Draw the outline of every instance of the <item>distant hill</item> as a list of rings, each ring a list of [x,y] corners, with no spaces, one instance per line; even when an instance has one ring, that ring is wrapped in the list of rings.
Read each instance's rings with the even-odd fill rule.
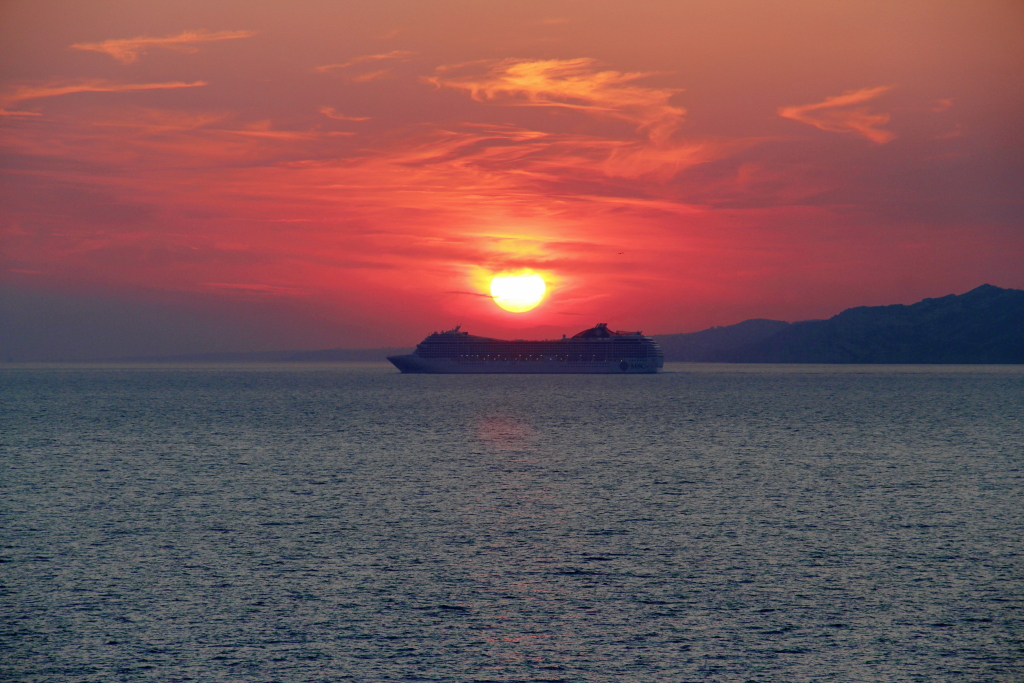
[[[403,355],[413,353],[414,347],[383,347],[385,348],[361,349],[334,349],[296,352],[287,360],[306,362],[344,361],[350,362],[359,361],[386,361],[386,357],[392,355]]]
[[[729,326],[709,328],[700,332],[651,336],[661,345],[666,361],[683,362],[701,362],[721,360],[723,353],[762,341],[790,326],[789,322],[763,319],[753,319]]]
[[[387,356],[394,355],[408,354],[413,351],[413,347],[384,347],[368,349],[331,349],[311,351],[232,352],[227,352],[122,358],[117,360],[148,362],[227,363],[249,362],[253,363],[272,362],[330,362],[335,361],[352,362],[385,361]]]
[[[972,364],[1024,364],[1024,291],[984,285],[964,294],[924,300],[914,304],[850,308],[827,320],[802,321],[790,324],[764,320],[751,320],[732,326],[712,329],[686,335],[661,335],[667,361],[698,361],[788,363]]]

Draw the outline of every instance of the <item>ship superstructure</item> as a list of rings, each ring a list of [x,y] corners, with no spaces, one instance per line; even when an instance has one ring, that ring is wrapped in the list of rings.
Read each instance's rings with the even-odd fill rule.
[[[659,372],[663,365],[663,354],[657,342],[639,332],[610,331],[604,322],[568,338],[541,341],[525,340],[503,340],[471,335],[457,327],[452,330],[433,333],[420,342],[413,354],[387,357],[402,373],[588,373],[631,374]]]

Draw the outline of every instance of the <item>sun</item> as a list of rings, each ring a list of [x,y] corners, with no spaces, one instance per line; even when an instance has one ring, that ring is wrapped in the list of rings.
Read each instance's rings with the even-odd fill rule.
[[[523,273],[513,274],[504,273],[496,275],[492,280],[490,287],[491,295],[497,305],[505,310],[516,313],[529,311],[539,305],[543,300],[546,290],[546,283],[540,275],[533,273]]]

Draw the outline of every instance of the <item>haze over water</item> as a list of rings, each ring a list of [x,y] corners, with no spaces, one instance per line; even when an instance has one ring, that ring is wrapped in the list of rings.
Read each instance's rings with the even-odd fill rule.
[[[78,681],[1018,681],[1024,678],[1021,572],[1024,367],[673,366],[657,376],[404,376],[383,365],[239,367],[31,368],[1,370],[4,539],[6,679],[35,682]]]

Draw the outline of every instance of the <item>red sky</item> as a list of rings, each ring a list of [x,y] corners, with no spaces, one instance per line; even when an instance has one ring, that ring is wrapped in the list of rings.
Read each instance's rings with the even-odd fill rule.
[[[0,340],[10,357],[45,347],[80,356],[128,353],[411,345],[432,330],[454,326],[497,337],[571,334],[599,321],[652,334],[691,331],[757,317],[791,320],[828,317],[849,306],[906,303],[990,284],[1024,289],[1024,40],[1024,4],[1010,1],[604,1],[292,1],[66,2],[9,0],[0,4],[0,116],[4,155],[0,209],[3,303],[13,324]],[[549,298],[530,314],[505,313],[485,296],[491,273],[529,267],[549,280]]]

